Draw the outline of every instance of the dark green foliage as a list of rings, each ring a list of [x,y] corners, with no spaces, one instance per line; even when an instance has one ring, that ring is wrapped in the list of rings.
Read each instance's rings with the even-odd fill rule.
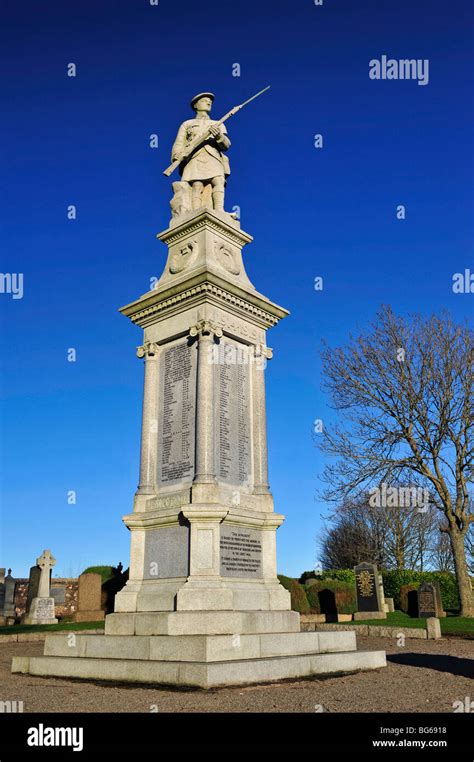
[[[444,610],[459,610],[459,600],[455,575],[449,572],[433,571],[420,572],[408,569],[395,569],[393,570],[380,570],[383,578],[385,597],[390,597],[394,599],[395,609],[407,610],[401,606],[400,592],[401,586],[408,585],[415,589],[423,582],[439,583]],[[327,570],[317,574],[313,572],[304,572],[300,578],[300,583],[304,578],[306,585],[312,577],[320,583],[329,580],[342,582],[352,585],[355,589],[355,575],[353,569],[340,569],[336,570]]]
[[[100,574],[102,578],[102,584],[112,577],[116,575],[116,568],[112,566],[108,565],[99,565],[97,566],[91,566],[86,568],[82,573],[93,573]]]
[[[329,579],[354,584],[355,586],[355,575],[353,569],[337,569],[333,570],[328,570],[315,572],[315,571],[304,571],[299,579],[300,584],[306,584],[311,578],[319,580]]]
[[[407,610],[401,607],[401,590],[402,586],[410,586],[414,589],[418,589],[419,585],[423,582],[439,583],[441,594],[442,602],[444,610],[455,610],[459,609],[459,601],[457,585],[455,575],[449,572],[421,572],[410,570],[392,570],[388,571],[382,571],[384,586],[385,597],[393,597],[396,609]]]
[[[309,604],[311,613],[320,614],[321,612],[319,596],[319,584],[307,584],[305,587],[307,599]]]
[[[346,614],[350,614],[357,610],[355,585],[343,581],[327,578],[320,579],[319,576],[317,580],[310,580],[306,585],[306,594],[312,613],[324,613],[329,615],[337,613]]]
[[[298,583],[295,579],[287,577],[283,575],[278,575],[278,578],[283,587],[289,591],[291,595],[291,609],[300,613],[309,613],[310,607],[306,596],[306,592],[304,587]]]

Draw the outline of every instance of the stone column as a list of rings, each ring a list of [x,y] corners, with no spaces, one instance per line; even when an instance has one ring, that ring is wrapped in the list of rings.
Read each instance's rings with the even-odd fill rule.
[[[158,345],[152,342],[145,342],[144,346],[137,347],[137,356],[145,359],[144,387],[142,417],[140,470],[138,494],[154,494],[156,490],[157,458],[158,444],[158,398],[159,394],[158,363],[159,358]]]
[[[198,343],[197,387],[196,404],[195,474],[194,484],[216,484],[215,463],[214,406],[214,389],[215,363],[213,353],[214,339],[222,336],[222,330],[210,321],[202,320],[190,328],[190,336],[197,337]]]
[[[256,344],[254,348],[252,367],[253,404],[253,442],[254,464],[254,494],[269,494],[268,471],[268,463],[266,417],[265,380],[266,359],[271,359],[273,355],[272,350],[262,344]]]

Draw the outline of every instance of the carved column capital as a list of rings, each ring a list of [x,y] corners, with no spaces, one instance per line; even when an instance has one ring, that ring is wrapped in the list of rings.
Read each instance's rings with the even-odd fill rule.
[[[191,326],[189,330],[189,334],[191,337],[208,335],[212,335],[216,338],[221,338],[223,334],[222,328],[213,322],[209,320],[203,320],[198,321],[195,325]]]
[[[142,346],[138,346],[136,350],[136,354],[138,358],[148,357],[152,357],[156,355],[158,351],[158,344],[153,342],[147,341]]]
[[[273,358],[273,350],[262,343],[257,343],[259,344],[254,345],[254,354],[255,358],[264,358],[269,360]]]

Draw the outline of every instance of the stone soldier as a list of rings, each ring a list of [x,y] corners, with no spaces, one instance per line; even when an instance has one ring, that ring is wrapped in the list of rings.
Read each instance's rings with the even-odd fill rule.
[[[231,173],[228,158],[223,154],[231,145],[225,125],[215,126],[216,121],[210,119],[209,115],[214,97],[212,93],[206,92],[197,94],[191,101],[191,106],[196,114],[195,118],[187,120],[181,124],[172,149],[172,161],[176,160],[182,151],[199,135],[211,127],[211,136],[188,157],[181,163],[179,167],[183,182],[188,183],[191,189],[191,199],[192,209],[196,209],[203,205],[202,196],[204,185],[211,184],[212,188],[212,200],[213,208],[218,211],[224,211],[224,191],[227,176]]]

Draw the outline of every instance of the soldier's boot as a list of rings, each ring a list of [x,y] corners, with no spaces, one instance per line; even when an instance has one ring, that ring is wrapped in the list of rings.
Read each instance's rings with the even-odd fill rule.
[[[214,210],[224,212],[224,190],[217,189],[213,189],[212,193],[213,205]]]

